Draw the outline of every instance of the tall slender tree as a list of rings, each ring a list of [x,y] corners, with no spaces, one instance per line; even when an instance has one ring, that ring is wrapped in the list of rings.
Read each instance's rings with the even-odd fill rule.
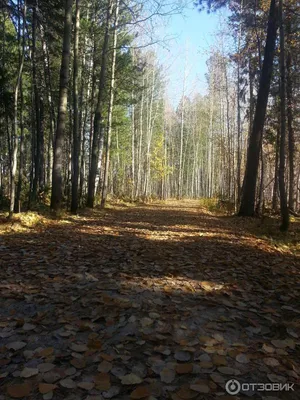
[[[105,91],[107,76],[107,67],[108,51],[110,32],[110,25],[112,14],[113,0],[108,0],[106,16],[104,40],[102,51],[101,67],[98,96],[94,119],[94,123],[92,147],[91,161],[88,184],[88,189],[87,206],[93,209],[95,201],[96,180],[97,170],[97,166],[101,164],[101,158],[103,147],[103,139],[104,135],[103,126],[103,105],[105,97]]]
[[[60,76],[59,93],[59,103],[58,110],[57,125],[55,137],[52,181],[51,204],[51,208],[56,211],[60,210],[62,204],[63,194],[62,166],[63,162],[63,150],[67,112],[68,91],[69,75],[70,53],[72,30],[72,12],[73,0],[65,0],[65,11],[64,26],[63,45]]]
[[[286,138],[286,78],[285,55],[285,37],[284,26],[283,7],[282,0],[279,0],[279,6],[278,10],[280,33],[280,140],[279,163],[279,181],[280,201],[280,205],[282,221],[280,229],[284,231],[288,230],[289,224],[289,213],[287,200],[287,196],[285,184],[285,152],[286,144],[285,146]]]
[[[107,200],[108,182],[109,175],[110,155],[111,139],[113,108],[114,104],[115,78],[116,60],[117,50],[117,34],[119,15],[119,0],[116,0],[115,7],[114,17],[113,38],[113,48],[112,61],[111,72],[110,91],[110,95],[108,111],[107,132],[107,137],[105,159],[104,176],[103,183],[101,203],[101,207],[104,208]]]
[[[21,9],[23,8],[23,39],[21,39],[22,35],[21,30],[21,23],[18,24],[18,31],[19,53],[19,64],[18,73],[15,85],[14,92],[14,110],[13,114],[14,118],[13,127],[13,149],[11,163],[11,170],[10,193],[10,199],[9,218],[12,218],[15,206],[15,194],[16,192],[15,181],[17,169],[17,165],[18,145],[19,141],[18,132],[18,100],[20,85],[21,85],[25,53],[25,45],[26,7],[26,0],[24,0],[23,6],[22,8],[21,1],[22,0],[18,0],[18,13],[21,14]],[[19,19],[20,22],[20,16]]]
[[[80,140],[79,109],[79,46],[80,24],[80,0],[76,0],[75,22],[74,39],[74,45],[73,68],[73,140],[72,163],[72,193],[71,208],[71,212],[76,214],[78,209],[79,195],[78,191],[79,179],[79,172]]]
[[[272,75],[278,24],[277,13],[276,0],[270,0],[270,6],[266,42],[263,63],[258,92],[255,113],[251,133],[250,133],[245,174],[239,214],[241,216],[254,216],[255,212],[255,203],[257,179],[263,131]]]

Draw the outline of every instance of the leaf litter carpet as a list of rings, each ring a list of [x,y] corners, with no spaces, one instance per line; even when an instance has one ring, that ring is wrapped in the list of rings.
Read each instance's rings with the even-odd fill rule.
[[[300,399],[299,376],[300,342],[299,259],[289,251],[281,251],[269,242],[246,231],[246,221],[234,217],[216,216],[202,209],[197,202],[187,201],[131,207],[119,206],[103,211],[85,212],[79,217],[69,217],[61,221],[51,220],[38,224],[34,228],[7,232],[0,238],[0,400],[17,398],[53,400],[148,399],[208,399]],[[232,378],[242,383],[294,383],[293,390],[262,392],[253,387],[232,395],[226,393],[225,383]]]

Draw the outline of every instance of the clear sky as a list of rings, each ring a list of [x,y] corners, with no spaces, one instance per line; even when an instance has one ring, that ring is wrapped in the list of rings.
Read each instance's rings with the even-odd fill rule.
[[[206,62],[209,56],[209,51],[212,46],[216,45],[216,35],[220,27],[221,21],[224,21],[228,15],[226,11],[218,14],[213,13],[209,14],[205,11],[200,12],[191,5],[189,9],[185,9],[182,15],[174,15],[170,17],[168,23],[163,30],[165,35],[174,37],[174,40],[169,40],[162,46],[158,46],[158,54],[160,62],[164,64],[164,70],[167,69],[168,82],[168,96],[172,104],[177,105],[182,94],[184,71],[186,71],[186,95],[192,95],[197,92],[203,94],[206,92],[206,82],[205,75],[207,71]]]

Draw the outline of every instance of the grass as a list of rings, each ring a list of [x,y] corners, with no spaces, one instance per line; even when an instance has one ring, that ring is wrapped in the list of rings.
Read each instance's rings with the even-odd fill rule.
[[[280,216],[263,216],[262,218],[249,220],[247,223],[247,228],[256,236],[269,241],[278,249],[284,251],[288,250],[296,254],[300,254],[300,218],[290,217],[290,227],[288,232],[281,232],[279,228],[280,226]]]
[[[7,218],[7,213],[0,213],[0,234],[8,233],[12,231],[14,232],[18,231],[22,232],[23,231],[27,231],[34,228],[40,224],[47,223],[47,218],[39,213],[32,211],[28,211],[30,212],[26,212],[15,214],[11,220]]]
[[[206,209],[211,212],[215,213],[219,213],[233,215],[235,211],[235,208],[233,203],[229,201],[225,201],[221,200],[218,198],[204,198],[199,200],[200,204],[200,206]]]
[[[213,214],[230,216],[233,220],[234,224],[241,227],[254,236],[268,241],[272,245],[282,252],[290,251],[294,254],[300,254],[300,219],[292,216],[290,218],[290,227],[288,232],[281,232],[279,228],[280,226],[280,215],[267,215],[257,218],[241,218],[234,215],[234,208],[230,202],[226,202],[221,201],[217,198],[204,198],[199,200],[201,206]]]
[[[55,212],[51,211],[50,207],[42,204],[40,206],[36,206],[35,210],[18,213],[13,215],[12,219],[8,219],[8,212],[0,212],[0,234],[7,234],[13,232],[27,232],[31,230],[35,229],[43,225],[49,225],[55,223],[69,223],[68,219],[70,214],[65,211]]]

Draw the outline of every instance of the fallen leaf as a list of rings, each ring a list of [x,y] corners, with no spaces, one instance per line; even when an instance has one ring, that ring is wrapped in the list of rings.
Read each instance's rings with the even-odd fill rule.
[[[78,387],[85,390],[89,391],[93,389],[95,385],[93,382],[87,382],[84,381],[77,383],[77,387]]]
[[[243,353],[239,354],[236,357],[236,361],[242,364],[248,364],[250,361],[247,355]]]
[[[113,386],[107,391],[102,392],[102,396],[107,399],[113,398],[113,397],[117,396],[120,392],[120,387],[116,386]],[[100,399],[102,400],[102,398]]]
[[[79,353],[84,352],[88,350],[88,347],[86,345],[82,344],[78,344],[72,343],[71,346],[70,346],[72,350]]]
[[[88,341],[88,345],[86,346],[90,349],[94,349],[99,350],[102,348],[102,342],[100,340],[92,339]]]
[[[11,385],[7,386],[7,392],[10,397],[17,398],[21,398],[30,396],[30,395],[32,388],[30,384],[28,383],[21,383],[23,384],[19,384]]]
[[[76,388],[77,385],[76,384],[71,378],[68,378],[64,379],[59,382],[61,386],[68,389],[72,389]]]
[[[203,361],[199,363],[199,367],[202,369],[210,369],[214,367],[214,364],[212,362],[208,361]]]
[[[124,385],[133,385],[138,384],[142,382],[142,379],[136,375],[132,373],[131,374],[125,375],[121,378],[121,383]]]
[[[119,378],[120,378],[125,375],[126,375],[126,369],[124,367],[120,367],[116,366],[112,368],[110,372],[115,376]]]
[[[275,349],[272,347],[266,344],[263,344],[262,349],[264,352],[269,353],[270,353],[270,354],[275,352]]]
[[[62,337],[69,337],[73,335],[74,334],[70,331],[64,331],[57,333]]]
[[[153,320],[147,317],[141,319],[141,323],[142,327],[147,327],[153,324]]]
[[[187,386],[183,386],[180,390],[176,392],[176,394],[180,399],[187,400],[192,399],[198,396],[198,392],[196,392],[192,390],[188,387]]]
[[[208,385],[202,384],[192,384],[191,386],[190,384],[190,389],[197,392],[202,393],[209,393],[210,391],[210,389]]]
[[[104,395],[102,398],[102,395],[90,395],[86,397],[85,400],[103,400]]]
[[[42,363],[37,366],[39,367],[37,367],[40,373],[44,373],[49,371],[53,369],[55,366],[54,364],[50,363]]]
[[[40,371],[36,368],[29,368],[25,367],[22,371],[20,375],[23,378],[29,378],[38,374],[39,372]]]
[[[299,335],[292,329],[291,328],[287,328],[287,333],[291,336],[297,339],[299,338]]]
[[[269,374],[267,375],[269,380],[273,383],[285,383],[287,382],[287,378],[286,377],[274,374]]]
[[[133,399],[141,399],[147,397],[148,397],[152,394],[151,393],[149,386],[138,386],[130,395],[130,397]]]
[[[293,350],[295,349],[296,345],[294,340],[290,338],[286,339],[285,338],[285,343],[288,345],[286,346]]]
[[[274,347],[278,348],[283,349],[287,347],[287,344],[285,340],[272,340],[271,342]]]
[[[36,327],[37,326],[29,323],[25,323],[22,327],[23,330],[26,331],[30,331],[35,329]]]
[[[105,360],[110,362],[114,360],[114,356],[113,356],[109,354],[104,353],[100,353],[100,356]]]
[[[21,349],[25,347],[27,344],[27,343],[20,341],[15,341],[17,342],[12,342],[7,344],[6,346],[8,349],[16,351]]]
[[[280,365],[279,361],[277,359],[269,357],[270,358],[265,358],[263,359],[264,363],[268,366],[275,367]]]
[[[107,373],[108,372],[112,369],[113,365],[109,362],[105,360],[103,361],[99,364],[98,369],[99,372],[103,372]]]
[[[175,371],[173,369],[165,368],[160,372],[160,377],[162,382],[167,383],[172,383],[175,378]]]
[[[0,367],[2,367],[9,364],[11,361],[11,359],[0,359]]]
[[[43,400],[51,400],[53,397],[53,391],[51,391],[43,395]]]
[[[39,383],[39,391],[41,394],[45,394],[50,392],[57,388],[57,385],[44,383]]]
[[[221,375],[217,373],[212,373],[211,375],[210,373],[210,378],[216,383],[221,384],[225,383],[225,378]]]
[[[179,361],[189,361],[191,357],[189,352],[183,351],[176,351],[174,355],[174,358]]]
[[[53,347],[51,347],[43,349],[38,353],[39,357],[45,358],[48,357],[54,353],[54,351]]]
[[[44,372],[43,379],[44,381],[51,384],[58,381],[58,380],[62,378],[62,376],[60,374],[55,371],[50,371],[45,373]]]
[[[229,367],[219,367],[218,370],[220,372],[223,374],[228,375],[239,375],[239,370]]]
[[[199,342],[204,345],[208,346],[212,346],[217,343],[217,340],[211,337],[207,336],[200,336],[199,338]]]
[[[78,369],[82,369],[85,368],[86,364],[86,360],[83,358],[73,358],[70,362],[73,366],[74,367]]]
[[[220,355],[216,354],[213,354],[212,357],[212,363],[216,366],[225,366],[227,365],[227,361],[225,356]]]
[[[154,348],[154,352],[155,351],[167,356],[171,354],[171,350],[170,349],[166,347],[161,345],[162,346],[157,346]]]
[[[187,374],[192,372],[193,370],[193,364],[189,363],[184,363],[186,364],[177,364],[176,367],[176,372],[179,374]]]
[[[95,378],[95,386],[97,390],[101,390],[106,391],[110,389],[111,385],[110,380],[110,376],[106,373],[99,373]]]

